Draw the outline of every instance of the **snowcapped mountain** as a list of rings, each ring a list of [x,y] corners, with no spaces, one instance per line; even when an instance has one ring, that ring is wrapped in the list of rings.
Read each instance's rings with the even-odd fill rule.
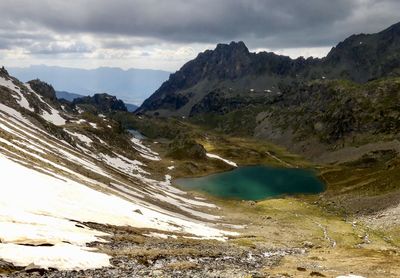
[[[217,206],[191,197],[186,193],[171,186],[171,178],[169,172],[174,163],[164,160],[152,147],[152,142],[145,142],[127,132],[118,132],[117,124],[103,115],[90,118],[66,107],[57,101],[53,87],[39,81],[22,83],[8,74],[4,67],[0,72],[0,166],[1,172],[0,193],[0,259],[21,266],[33,265],[64,270],[96,268],[109,265],[109,256],[87,247],[87,243],[104,240],[106,233],[86,227],[87,222],[120,226],[130,226],[147,231],[147,236],[158,235],[169,237],[184,236],[221,240],[233,233],[220,230],[215,221],[219,219],[210,212]]]

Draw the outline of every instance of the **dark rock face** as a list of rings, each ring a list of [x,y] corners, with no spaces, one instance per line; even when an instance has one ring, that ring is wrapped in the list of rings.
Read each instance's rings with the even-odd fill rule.
[[[211,112],[216,110],[213,101],[232,105],[229,94],[215,96],[204,93],[218,91],[229,86],[232,91],[245,90],[249,92],[251,88],[274,88],[275,93],[280,92],[282,88],[294,82],[305,82],[313,80],[330,79],[344,79],[360,83],[364,83],[370,80],[392,76],[400,76],[400,22],[379,33],[368,35],[364,34],[354,35],[340,43],[323,59],[303,58],[293,59],[267,52],[251,53],[243,42],[233,42],[229,44],[218,44],[214,50],[208,50],[200,54],[193,60],[188,62],[178,71],[170,76],[154,94],[147,99],[136,112],[143,113],[160,110],[169,110],[175,115],[193,115],[201,112]],[[184,105],[190,105],[185,109],[179,111]],[[248,94],[247,98],[253,98],[252,94]],[[201,84],[200,88],[195,87]],[[207,111],[208,106],[211,110]]]
[[[380,78],[386,76],[400,76],[400,22],[379,33],[375,34],[365,34],[353,35],[348,38],[333,48],[324,60],[322,65],[327,75],[337,78],[349,79],[356,82],[363,83],[369,80]]]
[[[271,103],[274,98],[274,96],[251,97],[251,98],[241,95],[229,96],[226,95],[230,93],[229,90],[223,89],[217,89],[210,92],[202,99],[191,108],[189,116],[194,116],[206,113],[211,113],[217,115],[223,115],[228,113],[245,107],[250,105],[265,104]]]
[[[155,98],[153,102],[149,102],[148,105],[149,110],[155,110],[162,107],[164,109],[175,110],[179,109],[186,104],[189,100],[190,99],[186,96],[181,94],[168,94],[164,97],[159,99]]]
[[[8,72],[3,65],[0,69],[0,76],[9,76]]]
[[[54,102],[55,101],[57,100],[56,95],[56,93],[53,87],[50,85],[38,79],[36,79],[28,82],[32,89],[39,94],[44,97]]]
[[[104,93],[102,94],[95,94],[94,96],[90,96],[79,98],[74,99],[73,104],[73,105],[77,105],[90,106],[99,112],[107,113],[115,111],[127,111],[127,109],[123,101],[118,99],[114,96],[112,96]]]

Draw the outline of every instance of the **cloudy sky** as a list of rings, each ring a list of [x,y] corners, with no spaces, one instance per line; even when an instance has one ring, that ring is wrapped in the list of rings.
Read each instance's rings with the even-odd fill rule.
[[[193,58],[201,51],[214,48],[216,43],[243,40],[252,51],[268,50],[293,57],[302,56],[324,56],[332,46],[353,33],[369,33],[379,31],[400,20],[400,1],[396,0],[67,0],[0,0],[0,63],[9,66],[28,66],[32,64],[41,64],[88,68],[103,66],[115,66],[125,68],[149,68],[175,71],[185,62]]]

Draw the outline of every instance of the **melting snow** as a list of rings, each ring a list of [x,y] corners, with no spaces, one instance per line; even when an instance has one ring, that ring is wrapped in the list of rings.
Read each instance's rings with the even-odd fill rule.
[[[152,232],[148,234],[144,234],[147,236],[151,237],[155,237],[164,239],[173,238],[177,238],[177,236],[175,235],[170,235],[159,233]]]
[[[43,113],[43,115],[41,115],[42,118],[49,122],[53,123],[53,124],[58,126],[65,125],[66,122],[65,119],[60,116],[59,111],[49,106],[51,111],[50,113],[44,110]]]
[[[140,166],[144,165],[142,163],[136,160],[131,160],[125,157],[116,154],[115,153],[116,157],[112,157],[108,155],[101,153],[99,155],[105,163],[109,165],[114,168],[118,169],[123,172],[129,175],[133,174],[134,172],[138,172],[149,175],[149,173],[144,170],[140,167]]]
[[[159,156],[159,154],[153,151],[149,148],[144,145],[143,144],[141,140],[134,137],[131,140],[131,141],[134,145],[133,147],[139,152],[141,156],[147,159],[157,161],[161,160],[161,158]]]
[[[85,144],[90,146],[93,142],[94,141],[90,139],[90,138],[85,135],[75,132],[67,131],[69,130],[64,129],[64,131],[73,136],[77,138],[82,142],[85,143]]]
[[[61,244],[49,247],[47,246],[40,246],[36,247],[32,246],[25,246],[13,244],[0,244],[0,255],[4,260],[12,263],[18,266],[27,266],[32,264],[36,266],[40,266],[44,268],[55,268],[61,270],[76,270],[93,269],[111,266],[109,260],[111,257],[105,254],[92,252],[93,248],[82,247],[66,244]]]
[[[223,158],[217,155],[208,153],[207,154],[206,153],[207,157],[215,159],[218,159],[225,162],[226,163],[234,167],[238,167],[238,165],[234,162]]]
[[[76,106],[76,111],[80,114],[84,113],[85,111],[81,108],[78,106]]]
[[[75,122],[78,124],[80,124],[88,122],[84,119],[79,119],[79,120]]]
[[[77,228],[71,220],[83,222],[91,222],[115,225],[157,229],[172,232],[181,232],[190,233],[201,238],[210,238],[221,239],[228,234],[199,222],[191,221],[159,212],[148,207],[126,201],[118,197],[99,192],[66,178],[58,179],[25,167],[0,154],[0,168],[7,174],[3,178],[0,188],[3,193],[0,196],[0,228],[0,258],[18,265],[27,265],[31,263],[45,267],[51,267],[61,269],[79,269],[109,266],[108,257],[102,254],[93,253],[90,249],[84,247],[85,243],[95,240],[104,233],[84,228]],[[45,243],[55,244],[51,247],[17,246],[21,242],[32,244]],[[143,214],[134,213],[139,209]],[[68,241],[72,244],[64,244]]]
[[[25,108],[30,111],[32,112],[35,110],[31,107],[30,107],[29,103],[22,92],[21,91],[19,87],[15,85],[11,79],[9,80],[5,79],[4,77],[0,77],[0,86],[2,86],[6,87],[11,90],[18,95],[17,99],[14,95],[18,103],[21,107]]]
[[[23,117],[21,113],[10,107],[4,105],[0,103],[0,111],[2,111],[13,117],[18,120],[29,125],[30,126],[34,126],[31,122],[24,117]]]
[[[41,115],[40,116],[47,121],[53,123],[53,124],[58,126],[65,125],[66,122],[64,118],[61,116],[59,111],[55,109],[45,101],[44,101],[42,96],[38,94],[31,88],[29,83],[26,83],[25,85],[31,93],[35,94],[41,102],[47,106],[50,110],[50,113],[45,110],[43,110],[43,114]]]

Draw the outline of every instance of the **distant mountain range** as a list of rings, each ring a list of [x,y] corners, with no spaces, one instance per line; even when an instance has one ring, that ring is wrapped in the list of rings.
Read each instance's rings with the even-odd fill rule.
[[[81,95],[64,91],[56,91],[56,95],[57,99],[63,99],[67,100],[71,102],[75,99],[84,97],[84,95]]]
[[[165,71],[144,69],[131,69],[125,70],[118,68],[102,67],[95,69],[88,70],[84,69],[60,67],[40,65],[36,65],[25,68],[8,68],[8,72],[24,82],[38,78],[43,81],[52,84],[57,91],[63,91],[85,96],[97,93],[108,93],[116,96],[121,99],[126,103],[135,104],[140,104],[158,88],[168,77],[170,73]]]

